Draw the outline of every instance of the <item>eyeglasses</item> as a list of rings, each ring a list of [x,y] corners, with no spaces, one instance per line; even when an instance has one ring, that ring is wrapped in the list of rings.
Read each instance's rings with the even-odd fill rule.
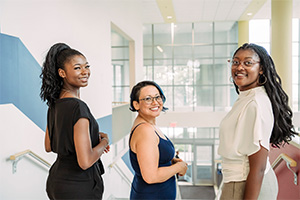
[[[159,103],[161,103],[163,101],[161,96],[158,96],[154,97],[147,97],[142,99],[138,99],[141,100],[145,101],[146,104],[150,104],[155,100]]]
[[[240,65],[241,65],[246,68],[251,68],[254,64],[259,63],[261,62],[257,61],[247,60],[243,61],[233,60],[229,60],[227,61],[231,64],[231,68],[236,68]]]

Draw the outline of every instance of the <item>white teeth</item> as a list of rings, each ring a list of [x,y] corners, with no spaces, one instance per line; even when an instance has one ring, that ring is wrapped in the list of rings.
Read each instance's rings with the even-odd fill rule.
[[[243,74],[238,73],[238,74],[235,75],[237,76],[245,76],[247,75]]]
[[[150,110],[158,110],[158,107],[154,107],[156,108],[150,108]]]

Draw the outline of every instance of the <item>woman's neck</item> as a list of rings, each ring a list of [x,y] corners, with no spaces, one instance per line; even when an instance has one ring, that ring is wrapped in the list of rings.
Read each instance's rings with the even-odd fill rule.
[[[148,118],[140,114],[139,113],[138,117],[150,124],[154,126],[156,125],[156,121],[155,118]]]
[[[60,98],[64,98],[68,97],[79,98],[80,100],[80,91],[79,89],[75,90],[72,90],[67,88],[63,88],[61,89]]]

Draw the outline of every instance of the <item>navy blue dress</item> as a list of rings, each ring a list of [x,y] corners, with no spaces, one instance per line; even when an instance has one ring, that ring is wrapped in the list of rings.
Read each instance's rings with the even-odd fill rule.
[[[176,187],[175,176],[173,176],[166,181],[161,183],[149,184],[144,181],[141,174],[136,154],[130,149],[130,158],[131,164],[135,172],[134,178],[132,184],[131,190],[130,199],[156,199],[154,200],[163,199],[176,199]],[[174,147],[172,143],[168,138],[166,140],[162,138],[155,132],[158,136],[160,141],[158,145],[159,151],[159,163],[158,167],[170,166],[171,162],[174,157],[175,151]],[[134,131],[140,124],[139,124],[132,130],[129,141],[130,142],[132,135]]]

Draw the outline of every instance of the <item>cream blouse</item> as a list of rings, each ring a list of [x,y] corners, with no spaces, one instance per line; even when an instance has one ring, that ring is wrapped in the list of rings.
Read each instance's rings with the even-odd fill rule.
[[[218,152],[222,157],[222,166],[223,180],[225,183],[233,181],[242,181],[246,180],[249,172],[249,162],[248,157],[260,150],[260,145],[267,149],[269,152],[269,144],[274,122],[273,113],[271,103],[263,86],[244,91],[241,91],[238,98],[234,104],[231,110],[222,121],[220,125],[220,142]],[[265,173],[267,173],[270,168],[269,157],[268,159]]]

